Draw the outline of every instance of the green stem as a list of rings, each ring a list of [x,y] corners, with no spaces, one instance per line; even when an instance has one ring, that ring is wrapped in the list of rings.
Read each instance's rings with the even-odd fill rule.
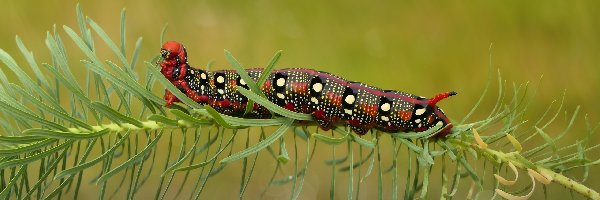
[[[477,144],[464,141],[456,139],[449,139],[448,141],[456,145],[466,148],[471,148],[483,154],[487,154],[492,156],[482,156],[486,159],[496,158],[499,160],[489,160],[495,162],[499,161],[505,163],[511,162],[518,168],[523,169],[532,168],[536,170],[540,173],[544,175],[552,177],[552,181],[557,183],[571,190],[575,191],[584,196],[590,199],[600,199],[600,194],[594,190],[574,180],[552,170],[536,164],[526,159],[517,152],[512,152],[506,153],[488,148],[479,148]]]
[[[169,126],[162,123],[155,121],[149,120],[147,121],[142,121],[142,126],[140,127],[134,125],[129,123],[119,123],[121,124],[114,123],[104,124],[100,125],[92,126],[92,131],[96,132],[101,130],[108,129],[112,132],[121,132],[129,130],[135,131],[140,130],[153,130],[169,128],[178,128],[182,126],[184,127],[193,126],[187,122],[179,119],[178,127],[174,126]],[[83,127],[71,127],[73,128],[68,128],[68,132],[75,133],[80,133],[91,132]]]

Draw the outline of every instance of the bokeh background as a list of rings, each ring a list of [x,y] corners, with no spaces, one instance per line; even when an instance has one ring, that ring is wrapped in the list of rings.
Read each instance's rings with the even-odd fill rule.
[[[127,9],[128,44],[132,47],[137,37],[143,37],[142,59],[149,60],[159,52],[161,28],[168,23],[166,40],[178,40],[187,46],[190,62],[194,66],[203,66],[211,60],[215,61],[215,69],[230,68],[223,56],[223,49],[228,49],[247,67],[264,66],[278,49],[285,51],[277,67],[306,67],[331,72],[351,80],[363,82],[382,88],[400,90],[429,97],[441,91],[456,91],[460,94],[439,104],[451,118],[462,119],[478,99],[486,82],[491,49],[493,71],[499,70],[509,84],[531,81],[533,88],[539,88],[526,118],[534,122],[550,103],[566,90],[566,107],[569,114],[578,104],[593,123],[600,122],[600,106],[598,102],[600,87],[600,20],[600,1],[588,0],[481,1],[453,2],[423,1],[270,1],[266,0],[244,1],[139,1],[84,1],[80,3],[86,15],[94,19],[114,38],[118,38],[120,13],[122,7]],[[25,64],[14,42],[15,35],[19,35],[40,62],[51,62],[44,43],[47,30],[52,31],[55,24],[61,32],[64,24],[76,28],[75,9],[76,1],[4,1],[0,35],[0,47],[14,56],[20,63]],[[304,189],[318,197],[328,196],[328,168],[319,173],[321,163],[311,164],[310,170],[325,177],[320,185],[318,177],[309,178]],[[227,185],[227,181],[217,181],[221,186],[213,186],[214,194],[207,197],[236,197],[239,180]],[[563,140],[572,141],[582,136],[584,122],[582,114],[577,120],[575,130]],[[495,90],[473,119],[483,118],[494,104]],[[597,190],[599,171],[597,166],[588,184]],[[564,127],[566,123],[562,115],[556,128]],[[302,198],[309,199],[313,196],[302,194]],[[163,91],[158,87],[155,92],[160,95]],[[239,171],[231,170],[234,178]]]

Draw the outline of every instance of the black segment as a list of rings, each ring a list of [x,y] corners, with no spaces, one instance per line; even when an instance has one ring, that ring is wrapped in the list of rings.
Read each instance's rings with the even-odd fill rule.
[[[346,87],[346,88],[342,96],[342,104],[344,109],[353,109],[355,104],[348,104],[345,100],[347,96],[352,95],[356,98],[357,92],[356,90],[350,87]]]
[[[312,78],[310,82],[309,87],[310,96],[313,97],[320,97],[322,93],[322,90],[325,86],[325,84],[323,80],[318,76],[316,76]],[[321,91],[318,92],[314,91],[313,87],[316,83],[320,83],[322,85],[321,90]]]
[[[386,116],[390,115],[391,111],[391,108],[393,104],[393,101],[387,97],[381,95],[380,100],[378,107],[378,112],[380,116]],[[382,105],[386,104],[384,103],[388,103],[390,105],[390,109],[386,111],[383,111],[382,109]]]
[[[425,116],[429,116],[431,114],[432,110],[426,105],[428,104],[415,104],[415,105],[414,109],[412,113],[412,117],[411,119],[421,118]],[[417,110],[422,109],[424,108],[426,109],[425,112],[420,115],[416,115]]]
[[[180,73],[180,69],[181,68],[177,67],[173,70],[172,77],[172,79],[177,79],[179,77]]]
[[[288,76],[287,73],[281,72],[279,72],[275,74],[273,79],[272,82],[272,86],[275,90],[275,92],[281,93],[285,93],[285,88],[286,90],[285,83],[283,86],[279,86],[277,85],[277,81],[282,78],[287,81]]]
[[[217,72],[219,73],[215,73],[214,79],[214,83],[217,89],[224,89],[225,87],[225,83],[227,82],[225,74],[222,72]],[[219,77],[223,77],[223,83],[220,83],[217,81]]]
[[[199,80],[200,80],[200,85],[207,85],[208,83],[208,73],[206,71],[202,70],[197,70],[197,74],[195,75],[197,75]],[[207,79],[202,79],[201,75],[204,74],[205,74],[206,78]]]
[[[242,81],[241,76],[238,75],[238,76],[236,80],[236,85],[239,86],[243,87],[245,89],[249,90],[249,86],[246,84],[242,84],[241,81],[241,79]]]

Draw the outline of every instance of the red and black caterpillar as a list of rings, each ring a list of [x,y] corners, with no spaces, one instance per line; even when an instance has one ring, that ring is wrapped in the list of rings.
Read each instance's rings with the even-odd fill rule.
[[[384,90],[361,83],[348,81],[326,72],[316,71],[311,69],[291,68],[289,69],[273,70],[264,84],[259,86],[269,100],[274,103],[291,111],[310,114],[315,118],[321,128],[328,130],[336,123],[342,122],[349,125],[353,131],[361,135],[373,128],[386,132],[421,132],[442,124],[443,130],[438,132],[438,136],[444,136],[451,132],[452,125],[441,109],[435,105],[440,101],[457,93],[453,92],[444,92],[429,99],[400,91]],[[243,116],[248,99],[235,89],[238,86],[249,89],[247,85],[235,70],[228,70],[208,71],[189,67],[185,46],[177,42],[170,41],[163,44],[161,51],[162,61],[160,61],[161,73],[173,84],[189,97],[200,104],[208,104],[219,112],[231,116]],[[245,116],[251,118],[272,118],[270,112],[265,108],[255,103],[252,112]],[[166,106],[181,101],[166,89],[164,98],[167,102]],[[250,77],[256,81],[264,69],[247,69]]]

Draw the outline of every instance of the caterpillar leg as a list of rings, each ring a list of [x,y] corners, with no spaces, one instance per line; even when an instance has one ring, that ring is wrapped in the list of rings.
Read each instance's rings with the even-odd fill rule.
[[[313,112],[312,115],[316,120],[320,127],[322,129],[326,131],[331,129],[332,127],[332,119],[328,118],[325,116],[325,112],[322,110],[317,110]]]
[[[164,99],[168,102],[163,106],[166,107],[167,107],[173,104],[173,103],[180,102],[180,100],[174,95],[170,92],[171,91],[166,90],[165,91]]]
[[[353,131],[359,135],[365,135],[368,131],[369,129],[363,127],[357,126],[352,126],[350,127],[352,131]]]

